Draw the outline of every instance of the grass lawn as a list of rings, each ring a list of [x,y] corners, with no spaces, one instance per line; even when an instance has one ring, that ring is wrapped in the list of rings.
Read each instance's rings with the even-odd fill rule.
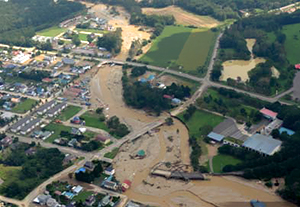
[[[72,127],[65,126],[61,124],[51,123],[45,127],[45,130],[50,131],[54,131],[54,132],[50,137],[46,139],[46,142],[50,142],[51,143],[56,139],[60,137],[61,130],[62,131],[66,131],[70,132],[70,131]]]
[[[4,181],[9,181],[15,179],[13,178],[17,178],[19,173],[22,168],[22,167],[6,166],[5,166],[2,164],[0,164],[0,178]]]
[[[199,129],[200,128],[206,125],[209,125],[213,127],[217,126],[220,123],[224,120],[224,118],[220,116],[215,115],[211,113],[206,112],[201,110],[196,110],[196,111],[188,121],[186,121],[183,117],[184,112],[178,115],[178,118],[182,120],[187,126],[189,130],[189,135],[192,136],[198,137],[201,136],[201,133]]]
[[[83,191],[81,192],[77,195],[77,196],[73,198],[73,201],[80,202],[78,201],[85,202],[86,199],[93,194],[93,192],[87,191]]]
[[[117,154],[119,150],[119,148],[114,148],[112,151],[105,154],[104,157],[112,159],[114,159]]]
[[[65,108],[57,118],[58,119],[63,121],[67,121],[68,120],[74,116],[80,111],[82,110],[82,108],[78,106],[68,105],[67,108]]]
[[[161,35],[155,39],[149,51],[140,58],[140,61],[147,62],[154,65],[165,67],[169,67],[173,69],[178,69],[181,65],[181,70],[188,72],[196,71],[197,67],[204,65],[208,57],[216,38],[216,34],[207,29],[195,29],[179,26],[166,26]]]
[[[108,127],[106,126],[105,122],[100,121],[99,118],[100,116],[96,113],[92,111],[89,111],[85,113],[80,117],[85,120],[85,125],[91,127],[102,129],[106,131],[109,131]]]
[[[22,101],[15,106],[12,110],[12,112],[19,113],[24,113],[30,110],[33,106],[34,105],[38,102],[37,101],[32,99],[27,99],[24,101]]]
[[[67,31],[67,29],[65,28],[61,28],[57,26],[52,26],[54,27],[49,28],[36,32],[37,35],[51,37],[55,37],[60,34]]]
[[[219,154],[219,155],[214,156],[213,159],[213,169],[215,173],[221,173],[224,166],[231,164],[231,165],[235,165],[242,162],[240,161],[242,160],[240,160],[228,155]]]
[[[144,55],[142,56],[140,60],[143,61],[148,62],[152,64],[164,67],[170,66],[172,63],[175,64],[183,48],[193,29],[184,27],[176,26],[166,26],[161,35],[157,37],[154,41],[152,46],[148,52]]]
[[[189,120],[186,121],[183,117],[184,112],[178,115],[178,118],[184,122],[187,126],[189,131],[189,136],[195,136],[198,141],[198,143],[200,146],[202,150],[202,155],[204,155],[208,153],[208,151],[206,147],[206,144],[201,137],[201,132],[199,129],[206,125],[211,125],[209,126],[214,127],[216,126],[224,120],[224,118],[220,116],[215,115],[211,113],[206,112],[201,110],[196,110],[196,111]]]
[[[211,48],[215,41],[216,35],[218,33],[215,33],[210,30],[203,31],[203,29],[194,29],[183,47],[178,59],[177,62],[179,65],[183,66],[183,70],[188,72],[191,71],[195,71],[199,66],[203,66],[205,63],[209,54]]]
[[[282,30],[282,31],[286,36],[285,46],[285,50],[287,54],[287,58],[291,64],[296,64],[300,63],[300,57],[299,53],[300,43],[300,34],[299,30],[300,26],[300,23],[297,24],[285,25]]]
[[[87,41],[87,34],[83,34],[79,33],[78,35],[80,40],[83,41]]]

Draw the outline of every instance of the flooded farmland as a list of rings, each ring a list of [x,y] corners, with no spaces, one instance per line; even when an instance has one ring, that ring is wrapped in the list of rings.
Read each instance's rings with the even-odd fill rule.
[[[127,143],[123,145],[115,159],[113,164],[116,170],[116,178],[122,182],[125,178],[132,181],[132,187],[124,193],[130,199],[151,205],[164,207],[175,206],[227,207],[250,207],[249,201],[253,198],[272,203],[266,207],[294,207],[294,205],[284,201],[272,191],[268,189],[262,184],[234,177],[216,177],[208,176],[208,181],[195,181],[187,182],[162,178],[162,177],[151,176],[150,172],[153,166],[160,162],[169,162],[173,163],[179,160],[183,163],[189,163],[190,148],[188,142],[189,135],[186,126],[174,118],[174,125],[160,127],[158,132],[151,135],[145,135],[133,143]],[[104,112],[109,116],[118,115],[120,118],[134,129],[137,129],[146,123],[150,123],[158,119],[155,117],[148,116],[144,112],[127,107],[122,100],[122,86],[121,82],[122,72],[121,67],[113,67],[105,66],[98,71],[93,77],[91,83],[92,103],[94,107],[104,107],[108,109]],[[143,159],[131,159],[140,150],[144,150],[147,156]]]
[[[236,80],[239,76],[241,79],[241,81],[245,82],[249,79],[248,72],[254,68],[257,64],[262,63],[266,61],[264,58],[254,58],[253,54],[252,53],[253,47],[255,43],[255,39],[246,39],[247,43],[248,50],[251,52],[251,59],[246,61],[244,60],[232,60],[226,61],[222,64],[224,69],[223,70],[220,80],[225,81],[229,78],[235,79]]]

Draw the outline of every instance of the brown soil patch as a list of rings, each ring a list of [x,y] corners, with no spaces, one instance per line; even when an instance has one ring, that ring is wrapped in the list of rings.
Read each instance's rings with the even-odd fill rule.
[[[208,16],[202,16],[193,14],[186,11],[178,7],[174,6],[171,6],[163,8],[156,9],[158,8],[143,8],[142,11],[144,14],[153,15],[173,15],[176,20],[177,24],[188,25],[193,25],[199,27],[206,27],[210,28],[218,26],[220,22]]]

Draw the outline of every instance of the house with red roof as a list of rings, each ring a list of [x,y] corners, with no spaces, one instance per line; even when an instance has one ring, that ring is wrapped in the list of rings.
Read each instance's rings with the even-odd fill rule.
[[[272,111],[266,108],[264,108],[260,110],[260,113],[262,113],[262,115],[268,119],[275,120],[273,119],[277,119],[276,118],[278,114],[278,113]]]
[[[130,188],[131,186],[131,181],[127,180],[124,180],[123,184],[122,182],[122,187],[121,187],[123,192],[124,192]]]
[[[295,66],[295,70],[296,69],[300,70],[300,64],[296,64]]]

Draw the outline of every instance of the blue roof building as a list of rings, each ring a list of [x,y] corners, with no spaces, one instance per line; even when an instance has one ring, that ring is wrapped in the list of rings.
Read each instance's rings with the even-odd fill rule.
[[[87,170],[83,167],[80,168],[75,171],[76,174],[80,172],[81,172],[85,173],[86,171]]]
[[[149,78],[148,76],[147,81],[150,81],[155,79],[155,75],[151,74],[153,75],[149,75]]]
[[[219,142],[221,142],[224,138],[224,136],[223,135],[212,132],[210,132],[207,136],[214,141]]]
[[[284,127],[281,127],[279,130],[279,131],[281,135],[284,131],[285,132],[289,135],[291,136],[292,135],[296,133],[292,130],[288,129]]]
[[[273,139],[271,136],[266,136],[259,134],[254,134],[254,135],[250,137],[244,142],[242,146],[251,150],[253,150],[265,155],[272,155],[276,152],[279,151],[282,143],[280,140]]]

